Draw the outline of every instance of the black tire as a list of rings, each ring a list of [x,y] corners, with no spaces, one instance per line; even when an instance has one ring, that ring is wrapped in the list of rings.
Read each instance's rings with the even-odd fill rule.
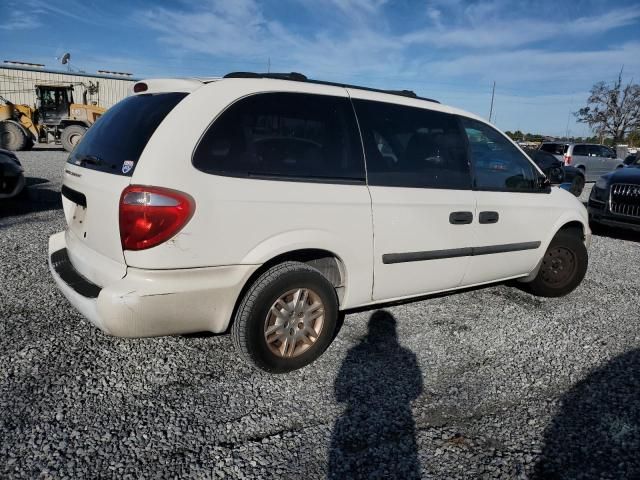
[[[23,150],[30,139],[19,125],[12,121],[2,121],[0,124],[0,147],[8,150],[17,151]]]
[[[585,184],[585,180],[584,176],[577,174],[573,179],[571,184],[570,191],[574,196],[579,197],[582,193],[584,189]]]
[[[82,137],[85,133],[87,129],[86,127],[79,125],[69,125],[62,131],[60,139],[63,147],[66,151],[70,152],[74,149],[76,144],[80,141]]]
[[[586,246],[576,230],[562,230],[556,234],[545,253],[539,272],[533,281],[527,284],[529,291],[535,295],[545,297],[558,297],[566,295],[573,291],[582,281],[586,273],[588,265],[588,256]]]
[[[235,346],[240,355],[246,362],[259,369],[272,373],[283,373],[298,369],[312,362],[324,352],[333,339],[339,317],[338,299],[333,285],[317,270],[303,263],[288,261],[270,268],[266,271],[248,288],[237,309],[231,329],[231,335]],[[289,358],[277,355],[271,350],[265,336],[265,330],[272,307],[280,297],[295,289],[309,289],[322,303],[324,313],[321,328],[315,341],[306,348],[304,343],[294,344],[307,349]],[[282,331],[287,331],[292,327],[286,326]]]

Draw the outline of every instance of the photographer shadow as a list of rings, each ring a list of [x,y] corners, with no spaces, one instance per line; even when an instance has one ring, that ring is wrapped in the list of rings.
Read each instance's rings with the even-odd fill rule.
[[[328,477],[332,479],[377,478],[394,478],[409,479],[420,478],[420,469],[411,404],[421,393],[423,388],[422,375],[415,354],[398,343],[395,318],[387,311],[375,311],[368,322],[368,334],[348,352],[335,381],[335,394],[338,401],[346,404],[345,413],[335,422],[331,442]]]

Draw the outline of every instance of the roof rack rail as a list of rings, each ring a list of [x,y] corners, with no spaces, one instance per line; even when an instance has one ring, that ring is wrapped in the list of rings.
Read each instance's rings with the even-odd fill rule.
[[[309,79],[304,75],[296,72],[284,73],[267,73],[245,72],[232,72],[227,74],[222,78],[266,78],[287,80],[298,81],[306,81]]]
[[[285,73],[267,73],[245,72],[232,72],[225,75],[223,78],[263,78],[305,82],[323,85],[357,89],[367,91],[401,96],[423,100],[436,103],[441,103],[436,100],[429,98],[418,96],[413,90],[386,90],[341,83],[326,81],[310,79],[306,76],[300,73],[295,72]]]

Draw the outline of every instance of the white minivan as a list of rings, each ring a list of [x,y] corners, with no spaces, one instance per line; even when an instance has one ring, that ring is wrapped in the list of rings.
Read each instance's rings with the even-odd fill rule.
[[[479,117],[406,92],[386,91],[310,80],[299,74],[234,73],[218,80],[162,79],[136,82],[133,94],[110,109],[86,134],[71,154],[65,167],[62,195],[68,229],[50,237],[49,266],[60,290],[84,316],[107,334],[130,337],[166,335],[201,331],[230,332],[240,356],[259,368],[281,373],[302,367],[317,358],[333,340],[344,311],[511,279],[521,279],[535,295],[558,296],[571,292],[582,280],[587,269],[590,234],[586,209],[573,195],[559,188],[551,188],[543,174],[511,140]]]

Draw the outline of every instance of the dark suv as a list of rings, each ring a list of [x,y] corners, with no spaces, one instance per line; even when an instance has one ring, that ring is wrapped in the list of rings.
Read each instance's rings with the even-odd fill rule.
[[[581,170],[574,167],[564,165],[562,161],[558,160],[555,155],[546,151],[531,149],[524,149],[528,156],[536,163],[549,179],[552,184],[558,185],[562,188],[569,191],[578,198],[581,195],[585,184],[585,178],[584,174]]]
[[[589,215],[591,224],[619,227],[640,231],[640,158],[637,158],[625,168],[619,169],[600,178],[593,187],[588,204]]]

